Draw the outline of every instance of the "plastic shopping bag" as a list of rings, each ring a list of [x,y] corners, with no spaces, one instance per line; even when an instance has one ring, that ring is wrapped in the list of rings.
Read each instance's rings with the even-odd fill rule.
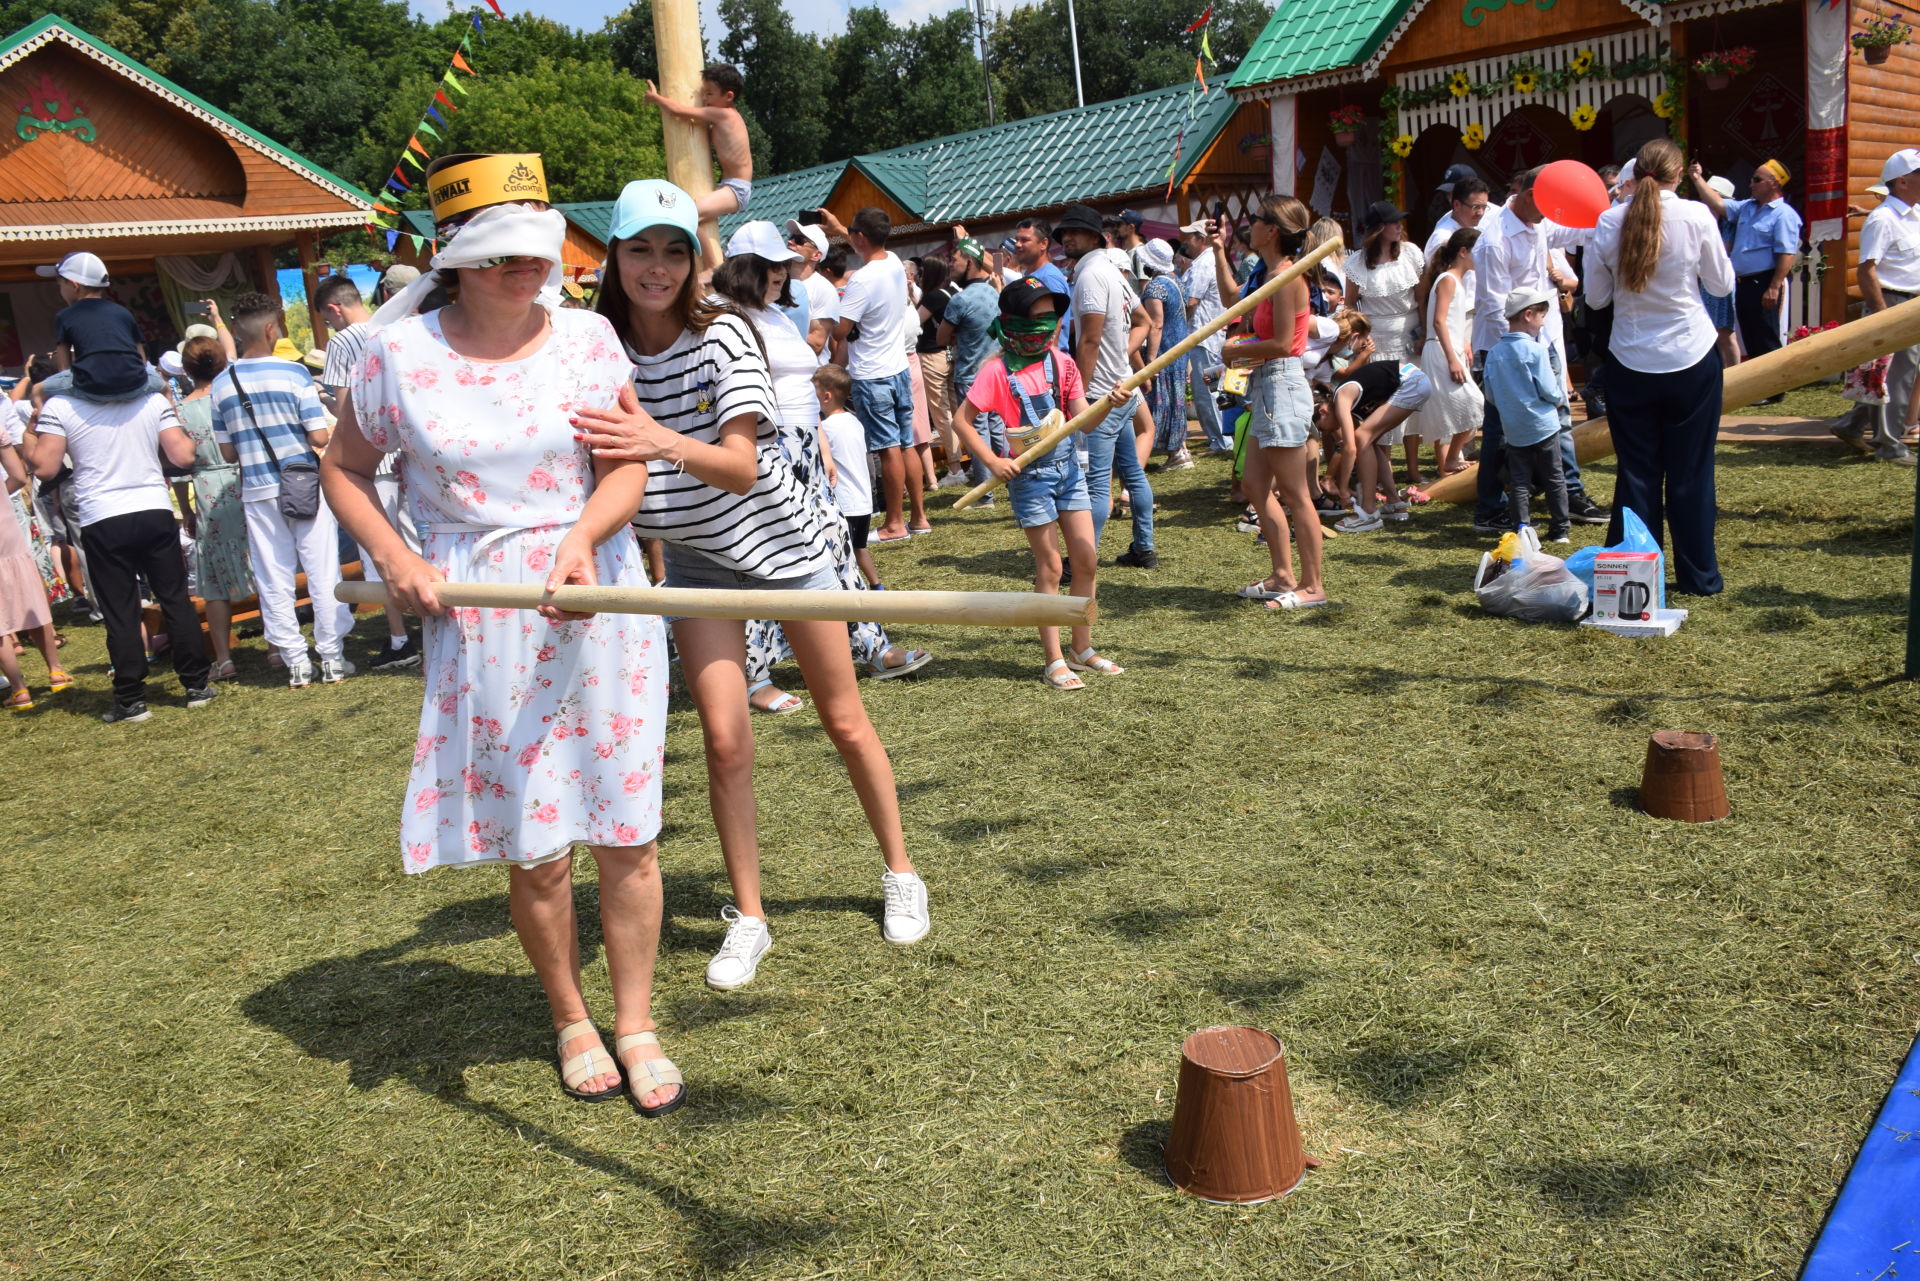
[[[1662,610],[1666,609],[1664,555],[1642,520],[1634,510],[1629,507],[1622,510],[1622,542],[1603,548],[1581,548],[1566,560],[1566,568],[1582,581],[1591,601],[1594,584],[1593,568],[1595,558],[1600,551],[1650,552],[1662,557],[1656,567],[1655,577],[1657,597],[1655,607]]]
[[[1498,553],[1483,553],[1473,588],[1482,607],[1492,614],[1528,621],[1572,623],[1583,617],[1589,608],[1590,588],[1569,571],[1565,562],[1542,551],[1536,534],[1531,527],[1523,527],[1513,545],[1504,539]]]

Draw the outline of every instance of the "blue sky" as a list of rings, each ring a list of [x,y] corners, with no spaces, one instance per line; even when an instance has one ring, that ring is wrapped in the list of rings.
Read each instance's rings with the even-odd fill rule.
[[[507,12],[535,12],[570,26],[592,30],[600,28],[607,19],[628,7],[623,0],[535,0],[517,5],[511,0],[500,0]],[[848,6],[845,0],[784,0],[797,28],[823,35],[843,31]],[[879,0],[897,22],[904,25],[961,6],[967,0]],[[717,17],[717,0],[700,0],[706,34],[711,46],[725,32]],[[449,0],[408,0],[415,13],[434,19],[447,13]],[[477,7],[470,2],[450,5],[459,12]],[[990,6],[996,9],[1010,7],[1005,0],[998,0]]]

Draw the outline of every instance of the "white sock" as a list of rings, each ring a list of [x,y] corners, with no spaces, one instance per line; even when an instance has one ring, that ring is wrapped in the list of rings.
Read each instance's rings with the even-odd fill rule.
[[[408,644],[409,638],[405,633],[397,635],[390,635],[389,642],[390,650],[395,651],[403,649]]]

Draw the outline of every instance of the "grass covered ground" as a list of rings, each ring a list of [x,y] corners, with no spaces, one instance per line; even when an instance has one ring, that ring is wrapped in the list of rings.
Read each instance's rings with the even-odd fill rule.
[[[901,629],[940,657],[921,677],[866,687],[899,770],[910,845],[932,885],[934,934],[907,950],[878,939],[878,859],[813,714],[757,719],[773,950],[750,989],[722,997],[700,983],[726,894],[691,714],[677,704],[669,744],[662,1039],[692,1081],[692,1104],[659,1124],[558,1095],[543,1002],[507,927],[503,875],[489,869],[404,878],[393,836],[417,709],[417,677],[371,677],[290,693],[249,644],[240,685],[203,713],[163,697],[150,724],[110,729],[99,629],[69,628],[84,689],[7,724],[16,781],[4,803],[7,1020],[0,1028],[0,1277],[138,1279],[481,1278],[1764,1278],[1793,1277],[1919,1022],[1919,687],[1899,681],[1915,475],[1827,446],[1725,446],[1720,457],[1726,592],[1665,643],[1481,617],[1468,588],[1480,547],[1461,508],[1422,508],[1409,526],[1329,544],[1334,609],[1285,618],[1229,598],[1264,562],[1226,523],[1217,461],[1166,479],[1159,571],[1103,574],[1100,643],[1130,671],[1075,695],[1045,690],[1028,634]],[[1254,1022],[1284,1038],[1307,1148],[1326,1162],[1293,1198],[1258,1208],[1214,1208],[1169,1190],[1158,1169],[1183,1035],[1216,1022]],[[896,586],[1019,589],[1028,561],[1004,511],[954,515],[944,492],[934,536],[878,554]],[[1734,818],[1703,828],[1651,821],[1630,808],[1648,732],[1667,727],[1719,733]],[[612,1021],[596,948],[588,985]]]

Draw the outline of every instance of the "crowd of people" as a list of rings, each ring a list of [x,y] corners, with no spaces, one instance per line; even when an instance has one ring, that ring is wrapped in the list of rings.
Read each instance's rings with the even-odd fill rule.
[[[157,602],[187,707],[204,706],[234,669],[226,634],[234,602],[257,597],[269,650],[294,687],[347,680],[350,615],[332,591],[350,557],[389,589],[387,626],[367,664],[423,667],[423,704],[399,835],[404,868],[507,864],[513,924],[551,1003],[562,1089],[585,1102],[626,1096],[648,1117],[684,1104],[686,1080],[661,1050],[650,1005],[662,901],[657,853],[669,654],[700,717],[711,810],[734,898],[705,981],[722,991],[752,983],[773,942],[761,891],[752,715],[802,707],[771,675],[791,656],[879,847],[883,938],[906,946],[931,931],[928,891],[906,847],[892,765],[856,684],[918,671],[932,655],[897,645],[879,623],[684,618],[448,607],[443,581],[853,592],[885,590],[876,549],[933,534],[925,496],[944,484],[996,482],[1033,555],[1035,590],[1095,596],[1108,522],[1128,531],[1113,567],[1156,569],[1152,456],[1163,473],[1195,467],[1189,411],[1270,571],[1236,593],[1280,612],[1326,605],[1322,519],[1357,535],[1408,519],[1426,476],[1461,471],[1477,440],[1481,533],[1527,526],[1540,491],[1550,540],[1632,510],[1671,544],[1678,591],[1716,593],[1712,460],[1725,346],[1714,303],[1731,297],[1740,334],[1777,313],[1790,220],[1774,208],[1789,174],[1769,164],[1748,202],[1679,196],[1704,181],[1665,140],[1648,143],[1612,181],[1615,202],[1590,230],[1553,225],[1533,198],[1537,169],[1513,177],[1500,201],[1471,169],[1448,171],[1445,214],[1417,247],[1405,212],[1384,200],[1363,210],[1350,250],[1325,249],[1343,230],[1290,196],[1267,196],[1242,227],[1204,218],[1167,240],[1142,236],[1145,218],[1070,205],[1051,222],[1026,218],[994,249],[960,229],[943,253],[902,260],[882,209],[745,223],[703,270],[700,201],[664,180],[630,182],[613,208],[606,266],[591,310],[558,290],[564,219],[524,183],[527,157],[448,156],[426,169],[441,243],[428,272],[389,271],[369,306],[347,276],[327,277],[309,301],[334,332],[326,352],[295,359],[273,299],[244,294],[151,367],[97,257],[62,259],[60,348],[12,391],[17,423],[1,453],[18,520],[0,523],[0,623],[40,647],[56,690],[67,688],[50,603],[82,586],[107,633],[117,723],[147,718],[143,595]],[[610,1053],[582,996],[570,876],[577,845],[595,860],[616,1015]],[[1585,492],[1571,444],[1576,395],[1605,399],[1621,464],[1611,513]],[[1062,692],[1126,673],[1084,627],[1041,630],[1041,680]],[[1884,306],[1920,291],[1904,233],[1866,237]],[[1920,187],[1920,151],[1890,161],[1885,220],[1905,216]],[[1014,461],[1059,415],[1081,426],[1023,465]],[[1177,352],[1190,333],[1251,299],[1237,326]],[[1589,380],[1576,393],[1566,316],[1577,315]],[[314,660],[293,605],[302,569],[313,603]],[[15,708],[32,702],[12,646],[0,646]],[[190,591],[202,598],[215,652],[204,653]],[[738,90],[725,87],[700,108],[724,116]],[[752,194],[744,176],[724,193],[742,209]],[[190,572],[174,508],[189,522]]]

